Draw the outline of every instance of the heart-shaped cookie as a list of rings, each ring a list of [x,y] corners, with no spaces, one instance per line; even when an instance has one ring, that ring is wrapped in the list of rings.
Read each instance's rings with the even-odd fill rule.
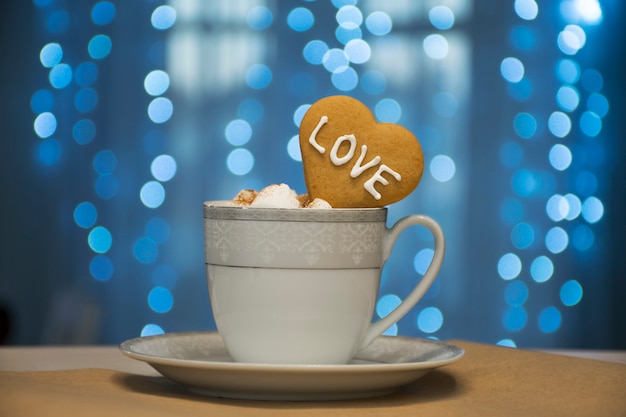
[[[306,186],[311,199],[318,198],[324,199],[335,208],[362,207],[381,207],[398,201],[410,194],[417,186],[421,178],[424,166],[423,154],[419,142],[411,132],[400,125],[389,123],[378,123],[368,108],[358,100],[347,96],[330,96],[317,101],[308,109],[301,122],[299,135]]]

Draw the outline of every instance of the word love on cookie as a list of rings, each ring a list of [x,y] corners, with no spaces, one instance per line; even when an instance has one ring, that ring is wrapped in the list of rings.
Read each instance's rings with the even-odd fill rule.
[[[303,118],[300,128],[300,145],[304,170],[305,181],[310,198],[321,198],[329,202],[334,208],[363,207],[381,207],[398,201],[410,194],[417,186],[422,176],[424,162],[420,144],[413,134],[402,126],[389,123],[378,123],[367,107],[358,100],[345,96],[332,96],[321,99],[310,107]]]

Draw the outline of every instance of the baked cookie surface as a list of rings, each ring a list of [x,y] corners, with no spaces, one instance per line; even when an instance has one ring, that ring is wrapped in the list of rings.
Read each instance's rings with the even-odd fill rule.
[[[398,201],[410,194],[417,186],[421,179],[424,167],[423,153],[418,140],[409,130],[399,125],[390,123],[378,123],[372,113],[363,103],[349,96],[329,96],[319,100],[308,109],[301,122],[299,135],[305,182],[311,200],[318,198],[325,200],[335,208],[370,207],[382,207]]]

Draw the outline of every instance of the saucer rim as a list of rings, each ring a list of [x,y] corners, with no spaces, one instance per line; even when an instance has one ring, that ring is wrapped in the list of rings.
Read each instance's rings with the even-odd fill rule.
[[[376,339],[384,338],[393,341],[434,345],[453,351],[453,355],[448,358],[436,360],[412,361],[390,363],[386,362],[355,363],[341,364],[284,364],[235,362],[219,360],[206,360],[175,358],[170,356],[156,355],[138,352],[133,349],[133,345],[158,340],[178,339],[182,337],[205,337],[209,338],[220,337],[218,331],[188,331],[186,332],[174,332],[148,336],[142,336],[126,340],[119,345],[119,349],[128,357],[152,364],[175,366],[189,368],[202,369],[254,371],[264,372],[268,371],[295,372],[351,372],[382,372],[433,369],[454,363],[464,356],[465,350],[461,347],[451,343],[437,340],[402,336],[380,336]],[[355,356],[357,360],[359,354]]]

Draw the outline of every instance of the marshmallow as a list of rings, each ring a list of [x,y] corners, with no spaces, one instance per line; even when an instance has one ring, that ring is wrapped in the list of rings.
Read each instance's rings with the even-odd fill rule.
[[[313,201],[306,205],[306,208],[313,209],[331,209],[332,207],[328,202],[320,198],[315,198]]]
[[[233,199],[233,203],[237,205],[249,206],[254,200],[257,196],[258,192],[254,190],[241,190]]]
[[[266,208],[299,208],[300,204],[295,191],[285,184],[279,184],[277,185],[270,185],[259,191],[254,200],[250,205],[251,207]]]

